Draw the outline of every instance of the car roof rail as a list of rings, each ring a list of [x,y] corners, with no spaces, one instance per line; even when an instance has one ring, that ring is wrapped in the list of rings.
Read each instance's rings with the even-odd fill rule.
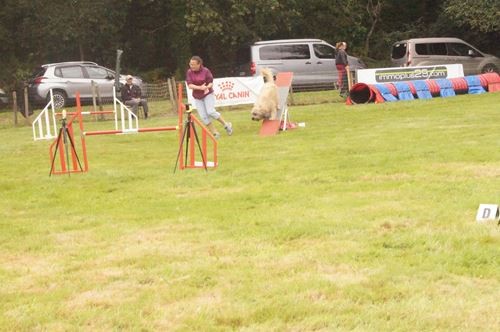
[[[63,65],[80,64],[97,65],[98,65],[97,63],[88,61],[68,61],[70,62],[65,62],[51,63],[42,65],[42,67],[45,67],[57,65]]]
[[[258,45],[277,44],[296,43],[318,42],[324,42],[324,40],[313,38],[305,38],[303,39],[286,39],[270,40],[258,41],[254,43],[254,45]]]

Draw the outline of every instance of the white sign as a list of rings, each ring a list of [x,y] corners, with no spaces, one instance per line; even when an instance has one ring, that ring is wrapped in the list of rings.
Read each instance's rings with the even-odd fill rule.
[[[263,77],[258,76],[256,77],[238,77],[216,78],[213,82],[214,95],[216,100],[215,106],[227,106],[245,104],[254,104],[264,84]],[[194,99],[192,95],[192,90],[188,88],[186,83],[188,102],[194,109],[195,107]]]
[[[480,204],[477,212],[476,219],[477,222],[485,222],[491,220],[496,221],[499,217],[499,205],[491,204]]]
[[[361,83],[372,84],[386,83],[408,81],[417,80],[436,79],[443,78],[447,79],[451,78],[464,77],[463,68],[462,64],[451,64],[447,65],[424,66],[414,67],[399,67],[387,68],[365,69],[357,70],[357,82]]]

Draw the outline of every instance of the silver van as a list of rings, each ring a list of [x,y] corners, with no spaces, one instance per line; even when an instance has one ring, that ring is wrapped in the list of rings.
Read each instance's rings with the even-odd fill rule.
[[[500,64],[500,59],[492,55],[484,53],[462,40],[457,38],[439,37],[441,38],[420,38],[404,40],[394,43],[392,47],[391,58],[392,63],[396,66],[422,66],[448,64],[462,64],[464,75],[471,75],[488,72],[499,72]]]
[[[337,81],[338,75],[335,62],[335,47],[320,39],[286,39],[282,40],[259,41],[250,46],[249,55],[250,58],[243,62],[247,68],[243,68],[239,74],[253,76],[260,75],[260,68],[270,68],[274,73],[281,72],[294,72],[293,85],[298,87],[303,86],[317,86],[328,85],[332,86]],[[361,60],[355,57],[349,56],[348,59],[351,70],[363,69],[367,67]]]

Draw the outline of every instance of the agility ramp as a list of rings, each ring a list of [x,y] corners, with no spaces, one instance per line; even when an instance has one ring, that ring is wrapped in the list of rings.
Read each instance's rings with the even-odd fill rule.
[[[279,132],[280,128],[284,131],[286,131],[289,125],[288,98],[289,93],[291,86],[293,78],[293,72],[280,72],[276,74],[276,79],[275,83],[277,87],[278,91],[278,109],[277,118],[279,118],[275,120],[263,119],[259,135],[262,136],[271,136],[275,135]]]

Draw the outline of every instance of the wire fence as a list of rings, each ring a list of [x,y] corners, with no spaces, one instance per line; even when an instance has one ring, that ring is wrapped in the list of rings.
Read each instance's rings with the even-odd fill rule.
[[[170,80],[166,82],[152,83],[143,83],[142,88],[142,93],[148,100],[155,101],[166,100],[170,100],[175,97],[173,94],[173,85]]]
[[[149,100],[155,101],[164,100],[170,100],[176,97],[173,89],[177,89],[176,81],[172,79],[172,83],[167,82],[151,83],[144,83],[142,89],[143,95]],[[322,83],[302,85],[292,85],[291,93],[328,91],[334,90],[338,90],[338,86],[336,82],[334,83]],[[185,97],[188,92],[186,89],[185,83],[185,81],[177,82],[182,84],[183,94]],[[314,103],[314,99],[311,99],[311,103]]]
[[[328,84],[293,85],[290,90],[288,102],[289,105],[307,105],[340,102],[344,101],[339,95],[338,88],[336,83]],[[145,83],[141,86],[142,94],[148,101],[155,102],[160,102],[164,101],[168,103],[169,107],[163,107],[163,109],[168,109],[170,113],[175,113],[177,108],[177,94],[178,84],[181,83],[182,93],[185,99],[189,92],[186,88],[185,82],[181,81],[177,82],[173,77],[164,82]],[[9,99],[0,109],[3,112],[14,111],[14,124],[17,124],[17,113],[28,121],[31,116],[35,111],[44,107],[46,105],[34,104],[29,95],[27,87],[19,91],[13,92]],[[96,87],[96,92],[91,100],[81,101],[85,105],[90,105],[94,104],[94,108],[101,105],[108,105],[113,103],[113,97],[99,97],[98,87]],[[229,106],[229,110],[234,109]]]

